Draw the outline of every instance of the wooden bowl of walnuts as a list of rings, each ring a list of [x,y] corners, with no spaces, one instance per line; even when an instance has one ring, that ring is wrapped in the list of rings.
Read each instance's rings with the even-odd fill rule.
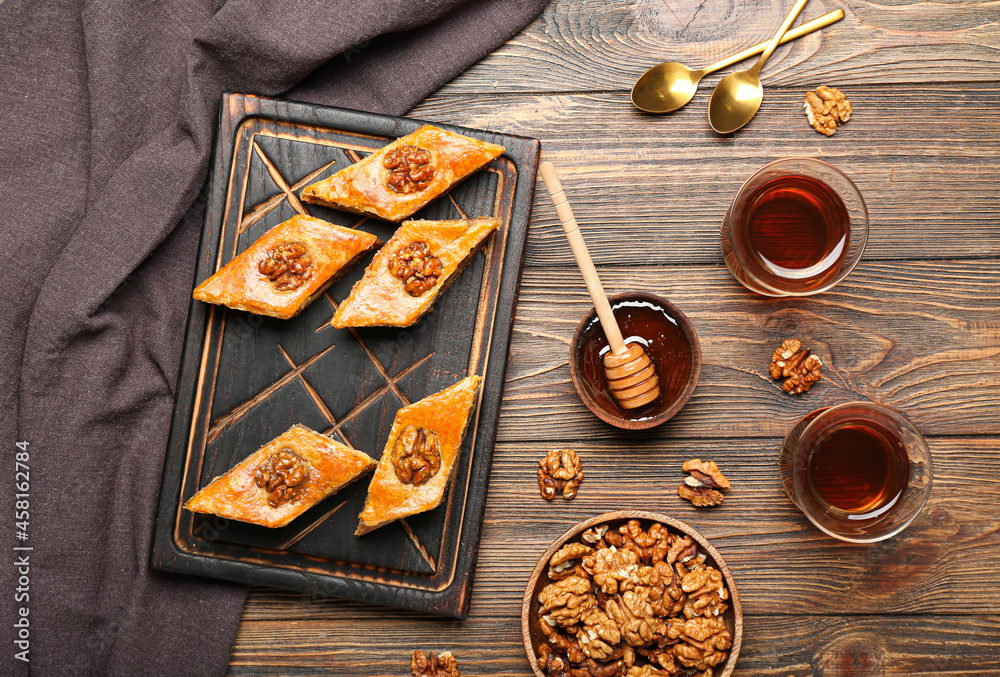
[[[733,576],[717,550],[696,529],[665,515],[647,511],[629,510],[606,513],[577,524],[552,543],[536,565],[526,587],[521,615],[524,646],[534,674],[540,677],[652,677],[669,676],[728,677],[734,670],[742,642],[742,610]]]

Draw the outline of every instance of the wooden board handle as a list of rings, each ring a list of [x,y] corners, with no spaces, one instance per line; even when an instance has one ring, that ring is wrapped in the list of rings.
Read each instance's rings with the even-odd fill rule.
[[[539,166],[542,179],[550,195],[558,217],[566,235],[595,307],[613,354],[625,353],[626,347],[621,332],[618,326],[590,255],[555,169],[551,163],[546,161]]]

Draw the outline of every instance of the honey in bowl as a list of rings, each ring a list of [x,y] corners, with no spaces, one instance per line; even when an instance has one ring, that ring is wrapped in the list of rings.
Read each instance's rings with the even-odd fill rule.
[[[631,410],[622,409],[613,396],[608,383],[603,358],[610,348],[599,320],[592,312],[578,327],[571,355],[571,372],[581,398],[594,413],[607,422],[624,427],[650,427],[668,419],[687,401],[696,384],[701,361],[697,337],[688,319],[672,304],[653,295],[637,293],[610,297],[612,310],[627,344],[639,343],[650,357],[659,379],[660,395],[647,405]]]

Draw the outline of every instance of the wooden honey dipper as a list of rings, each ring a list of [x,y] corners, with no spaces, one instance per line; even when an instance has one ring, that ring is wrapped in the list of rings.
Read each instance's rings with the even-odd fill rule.
[[[622,409],[635,409],[653,401],[661,394],[654,365],[639,343],[626,344],[611,308],[586,245],[553,165],[547,161],[539,166],[543,181],[549,193],[593,302],[610,347],[603,359],[605,371],[612,394]]]

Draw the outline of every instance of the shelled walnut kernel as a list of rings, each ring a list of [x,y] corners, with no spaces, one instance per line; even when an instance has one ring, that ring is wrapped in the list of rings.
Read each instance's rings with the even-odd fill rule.
[[[264,258],[258,263],[258,271],[275,284],[275,288],[279,291],[291,291],[300,287],[308,280],[312,278],[312,259],[307,254],[307,248],[305,244],[300,242],[282,242],[267,250]]]
[[[309,467],[307,462],[289,449],[281,449],[266,458],[258,467],[255,474],[255,486],[265,489],[268,493],[267,501],[273,509],[296,499],[301,485],[309,479]]]
[[[441,463],[441,456],[439,439],[435,432],[412,426],[407,426],[397,439],[393,448],[391,460],[397,477],[401,483],[418,486],[423,484],[440,471]]]
[[[402,145],[387,153],[383,159],[383,166],[390,170],[387,176],[386,181],[388,188],[394,192],[402,194],[407,194],[426,189],[432,180],[435,172],[432,162],[432,157],[429,151],[410,145]]]
[[[817,88],[816,92],[807,92],[803,105],[809,124],[818,132],[827,136],[832,136],[836,131],[839,122],[844,123],[850,119],[852,112],[852,107],[850,102],[840,90],[823,85]]]
[[[444,270],[440,259],[432,254],[429,245],[425,242],[420,241],[412,243],[398,251],[388,264],[391,273],[404,282],[404,289],[410,296],[419,297],[434,287]]]
[[[570,448],[561,450],[550,450],[544,459],[539,460],[538,479],[539,486],[542,496],[547,500],[553,500],[557,492],[562,492],[565,499],[570,500],[575,497],[579,486],[584,477],[581,460],[576,452]]]
[[[809,349],[802,349],[799,339],[786,339],[772,354],[769,372],[773,379],[778,380],[782,378],[786,379],[782,384],[782,390],[791,394],[800,394],[808,391],[814,384],[820,380],[822,363],[819,357],[811,354]]]
[[[461,677],[456,658],[449,652],[443,652],[437,655],[417,650],[413,652],[411,660],[411,671],[413,677]]]
[[[728,609],[729,592],[721,572],[708,564],[691,537],[676,534],[656,522],[646,531],[636,519],[614,530],[603,524],[581,533],[581,542],[573,541],[560,548],[549,561],[549,573],[582,556],[582,572],[560,580],[553,580],[539,592],[538,627],[546,641],[538,649],[538,665],[547,677],[648,677],[689,675],[693,669],[699,677],[711,677],[714,667],[725,662],[733,639],[722,616]]]
[[[690,501],[697,507],[703,507],[719,505],[723,502],[724,498],[722,491],[728,491],[731,487],[729,480],[723,475],[714,461],[703,462],[699,459],[691,459],[683,464],[682,469],[689,474],[684,483],[678,487],[678,494],[683,498]]]

